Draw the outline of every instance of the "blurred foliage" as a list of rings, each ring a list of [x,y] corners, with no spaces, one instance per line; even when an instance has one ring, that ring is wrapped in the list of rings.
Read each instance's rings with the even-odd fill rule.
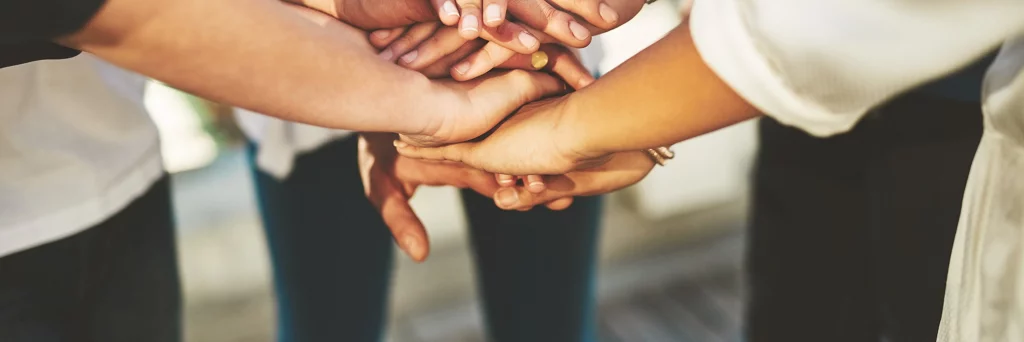
[[[188,94],[186,97],[191,105],[199,116],[204,130],[213,137],[219,147],[230,146],[237,146],[245,143],[245,138],[238,126],[233,113],[233,107]]]

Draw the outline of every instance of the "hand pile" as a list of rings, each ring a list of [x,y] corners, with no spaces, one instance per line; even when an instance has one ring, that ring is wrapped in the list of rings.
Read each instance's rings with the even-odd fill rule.
[[[423,74],[450,96],[436,100],[449,102],[452,108],[419,134],[365,133],[360,137],[360,168],[367,197],[378,208],[401,248],[414,260],[422,262],[430,251],[426,231],[407,202],[419,185],[447,185],[470,189],[494,199],[504,209],[527,210],[540,203],[553,210],[566,209],[572,202],[572,196],[600,194],[635,183],[649,172],[654,165],[643,152],[583,157],[554,143],[550,138],[564,102],[561,97],[572,89],[580,89],[594,82],[573,48],[587,46],[592,38],[592,30],[606,30],[618,26],[620,15],[602,0],[465,0],[407,0],[306,0],[299,3],[371,32],[367,38],[382,59]]]

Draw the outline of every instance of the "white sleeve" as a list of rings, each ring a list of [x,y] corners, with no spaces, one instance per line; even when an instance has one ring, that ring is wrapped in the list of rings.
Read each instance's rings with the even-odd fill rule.
[[[815,135],[826,136],[848,130],[871,108],[902,92],[955,71],[992,51],[1004,41],[1024,32],[1024,0],[695,0],[690,19],[691,33],[699,53],[712,70],[743,97],[766,114],[788,125],[795,126]]]

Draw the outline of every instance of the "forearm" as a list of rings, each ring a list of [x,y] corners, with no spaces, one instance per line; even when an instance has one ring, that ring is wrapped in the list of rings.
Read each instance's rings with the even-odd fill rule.
[[[419,132],[430,117],[420,106],[422,97],[430,96],[431,83],[423,75],[397,67],[378,58],[365,40],[365,34],[332,21],[315,22],[276,0],[184,0],[165,2],[134,0],[110,0],[81,32],[61,40],[63,44],[87,51],[116,64],[162,81],[180,89],[208,98],[284,119],[326,127],[365,131]],[[396,93],[403,101],[394,101]]]
[[[737,94],[708,68],[694,46],[686,26],[681,25],[661,40],[615,69],[590,86],[567,96],[559,128],[563,131],[556,135],[561,145],[588,156],[668,145],[694,137],[758,116],[758,111]]]

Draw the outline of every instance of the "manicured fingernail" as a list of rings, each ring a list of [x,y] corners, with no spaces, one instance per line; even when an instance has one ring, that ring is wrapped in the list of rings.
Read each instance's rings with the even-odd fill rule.
[[[444,11],[447,16],[454,17],[458,17],[459,15],[457,8],[454,3],[450,1],[447,1],[442,4],[442,10]]]
[[[586,40],[590,35],[589,31],[583,26],[575,21],[570,21],[569,28],[575,38],[579,40]]]
[[[393,144],[395,147],[400,149],[408,147],[408,144],[404,142],[399,140],[395,140],[393,143]]]
[[[524,31],[518,35],[518,39],[524,46],[528,48],[532,48],[538,43],[538,39],[529,33]]]
[[[496,4],[491,4],[486,7],[485,13],[486,22],[491,23],[498,22],[502,20],[500,6]]]
[[[412,51],[406,54],[401,57],[402,62],[406,63],[407,64],[411,63],[417,59],[418,55],[417,49]]]
[[[499,184],[505,186],[513,184],[515,181],[513,177],[511,176],[505,175],[501,175],[500,178]]]
[[[379,30],[372,33],[376,38],[380,39],[384,39],[388,38],[391,34],[391,30]]]
[[[543,191],[545,188],[545,184],[542,182],[536,181],[530,183],[529,186],[532,189],[530,190],[536,192]]]
[[[386,49],[379,53],[379,57],[382,59],[390,61],[393,57],[393,53],[391,49],[390,48],[386,48]]]
[[[479,29],[479,24],[478,20],[475,15],[467,15],[462,18],[461,24],[461,31],[470,31],[477,32]]]
[[[453,67],[457,73],[461,74],[462,75],[466,74],[469,70],[471,66],[471,64],[468,60],[463,62],[459,63]]]
[[[518,203],[518,196],[517,192],[513,189],[509,188],[499,190],[496,194],[496,198],[498,203],[500,207],[506,208],[514,206]]]
[[[599,6],[599,14],[607,23],[612,24],[616,23],[618,19],[618,15],[610,6],[605,3],[601,3]]]

